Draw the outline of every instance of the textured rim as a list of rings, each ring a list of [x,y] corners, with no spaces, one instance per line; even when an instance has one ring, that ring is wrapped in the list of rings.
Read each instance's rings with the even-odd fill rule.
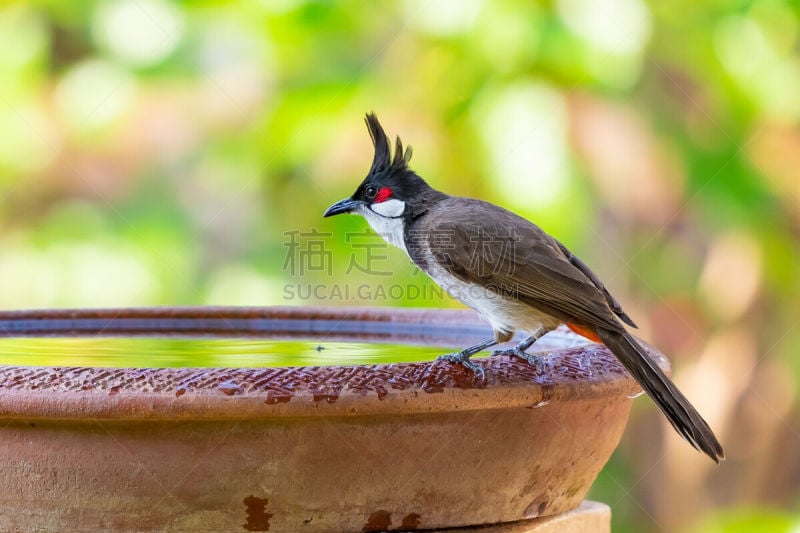
[[[294,416],[344,416],[518,407],[537,407],[553,401],[567,401],[636,394],[640,389],[603,345],[591,344],[569,348],[558,348],[569,334],[563,331],[541,341],[540,350],[548,362],[544,374],[520,360],[503,357],[475,359],[487,374],[484,382],[462,367],[441,361],[420,363],[272,368],[88,368],[0,366],[0,418],[119,419],[231,419]],[[491,333],[473,312],[456,310],[272,308],[214,308],[161,308],[0,312],[0,336],[189,336],[352,339],[377,342],[468,344]],[[650,350],[661,366],[668,368],[668,361],[658,351]]]

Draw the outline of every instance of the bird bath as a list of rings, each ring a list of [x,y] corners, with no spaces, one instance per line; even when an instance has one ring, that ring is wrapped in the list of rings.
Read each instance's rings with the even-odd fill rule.
[[[565,512],[578,506],[620,439],[637,385],[602,345],[576,344],[576,335],[559,330],[540,340],[536,348],[550,353],[544,374],[522,361],[505,357],[474,359],[487,371],[484,383],[460,366],[430,360],[443,349],[463,347],[492,333],[469,311],[361,309],[263,308],[151,308],[147,309],[0,312],[0,378],[0,508],[0,530],[327,531],[417,530],[506,522]],[[81,366],[8,366],[44,355],[83,356]],[[181,368],[180,351],[210,346],[207,368]],[[405,359],[418,362],[374,363],[375,356]],[[289,353],[275,359],[273,351]]]

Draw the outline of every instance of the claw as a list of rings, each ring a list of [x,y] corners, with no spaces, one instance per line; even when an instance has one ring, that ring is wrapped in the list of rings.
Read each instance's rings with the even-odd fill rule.
[[[545,372],[545,362],[544,358],[536,354],[529,354],[518,347],[515,347],[503,350],[497,350],[492,353],[491,356],[500,356],[517,357],[528,362],[528,364],[537,368],[540,374]]]
[[[471,355],[467,354],[462,351],[438,356],[436,360],[445,360],[455,364],[460,364],[474,373],[481,381],[485,381],[485,372],[483,368],[470,360]]]

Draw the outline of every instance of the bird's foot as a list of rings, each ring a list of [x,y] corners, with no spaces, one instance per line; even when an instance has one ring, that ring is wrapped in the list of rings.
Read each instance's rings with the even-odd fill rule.
[[[437,360],[445,360],[456,364],[460,364],[474,373],[481,381],[485,380],[485,372],[483,368],[470,360],[471,354],[462,351],[441,355],[437,357]]]
[[[492,353],[492,357],[497,356],[517,357],[526,361],[532,366],[536,367],[540,373],[544,373],[545,369],[545,362],[544,358],[536,354],[529,354],[517,346],[503,350],[497,350]]]

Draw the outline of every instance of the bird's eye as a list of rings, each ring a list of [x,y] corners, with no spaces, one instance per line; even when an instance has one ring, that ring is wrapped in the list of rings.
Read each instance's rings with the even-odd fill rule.
[[[376,196],[377,192],[377,188],[372,185],[370,185],[365,188],[365,194],[368,199],[372,199]]]

